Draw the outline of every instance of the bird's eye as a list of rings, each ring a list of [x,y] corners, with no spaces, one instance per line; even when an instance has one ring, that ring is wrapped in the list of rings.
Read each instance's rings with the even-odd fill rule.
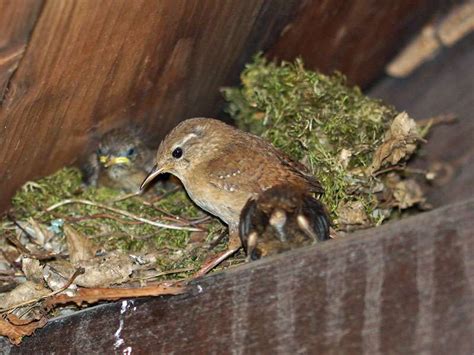
[[[102,156],[100,155],[104,155],[104,153],[103,149],[99,147],[97,150],[97,155]]]
[[[134,148],[130,148],[129,150],[128,148],[127,155],[127,156],[131,156],[135,154],[135,150]]]
[[[182,157],[183,152],[182,148],[178,147],[173,150],[172,155],[175,159],[178,159]]]

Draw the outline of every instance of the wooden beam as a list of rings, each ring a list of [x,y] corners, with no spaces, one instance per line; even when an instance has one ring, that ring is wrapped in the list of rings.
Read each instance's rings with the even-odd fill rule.
[[[127,352],[136,353],[367,353],[405,353],[468,354],[474,347],[474,315],[473,311],[474,267],[474,200],[470,200],[349,236],[253,263],[194,281],[191,294],[169,298],[137,300],[132,302],[107,304],[58,319],[28,338],[18,347],[3,346],[12,354],[33,352],[48,353],[92,352],[97,353]]]
[[[351,83],[365,86],[381,75],[385,65],[410,36],[418,30],[434,14],[450,1],[442,0],[433,1],[428,0],[377,1],[365,0],[352,1],[338,0],[323,1],[316,0],[302,1],[299,13],[291,23],[287,25],[280,38],[268,52],[268,56],[288,60],[293,60],[297,57],[302,57],[307,67],[313,69],[318,69],[329,74],[336,70],[346,75]]]

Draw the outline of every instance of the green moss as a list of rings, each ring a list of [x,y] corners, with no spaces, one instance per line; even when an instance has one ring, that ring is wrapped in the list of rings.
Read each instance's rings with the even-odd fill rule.
[[[28,182],[19,190],[13,198],[12,202],[15,212],[19,215],[30,216],[35,218],[43,214],[42,208],[51,205],[68,198],[74,198],[81,186],[81,174],[78,169],[70,168],[65,168],[50,176],[48,176],[36,182]]]
[[[371,164],[374,152],[381,143],[385,133],[397,112],[391,107],[383,104],[379,101],[364,96],[358,88],[347,87],[345,78],[337,73],[330,76],[304,69],[302,61],[297,59],[295,63],[284,62],[278,65],[257,55],[241,74],[242,86],[223,89],[224,98],[228,101],[227,112],[233,117],[240,128],[262,136],[297,160],[302,161],[318,178],[325,189],[323,200],[331,212],[333,219],[337,222],[337,212],[339,207],[349,201],[361,201],[373,225],[379,221],[379,214],[374,212],[378,205],[377,199],[372,192],[376,184],[382,180],[365,174],[366,168]],[[344,160],[343,155],[349,153],[350,157]]]

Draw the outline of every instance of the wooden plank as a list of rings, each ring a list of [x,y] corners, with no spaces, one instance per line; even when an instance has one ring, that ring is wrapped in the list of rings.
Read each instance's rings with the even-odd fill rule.
[[[346,75],[350,82],[365,86],[381,75],[385,65],[410,36],[418,30],[436,11],[440,10],[447,1],[414,0],[392,1],[373,1],[369,0],[349,1],[340,0],[328,1],[309,0],[303,2],[299,14],[286,28],[279,39],[269,52],[268,56],[288,60],[293,60],[297,57],[302,57],[307,67],[329,73],[335,70],[339,71]]]
[[[18,347],[3,346],[12,353],[110,353],[114,352],[143,353],[317,353],[396,353],[469,354],[474,348],[474,315],[473,311],[474,269],[474,199],[463,203],[452,205],[353,235],[256,262],[194,281],[191,294],[165,299],[152,299],[104,305],[58,319],[28,338]]]
[[[0,192],[0,210],[5,208],[14,191],[27,180],[46,175],[63,166],[74,163],[88,148],[99,133],[125,122],[136,123],[148,131],[154,143],[179,121],[192,116],[214,115],[218,112],[219,88],[240,72],[242,63],[280,31],[292,9],[295,1],[247,1],[233,0],[171,1],[84,0],[80,1],[46,1],[28,47],[13,79],[0,111]],[[257,31],[263,25],[266,31]]]
[[[0,3],[0,105],[9,81],[18,66],[27,45],[29,37],[39,14],[43,1],[41,0],[2,0]]]

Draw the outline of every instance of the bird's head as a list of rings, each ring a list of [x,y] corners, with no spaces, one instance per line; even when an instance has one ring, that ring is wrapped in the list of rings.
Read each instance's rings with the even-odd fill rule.
[[[115,129],[103,135],[96,153],[99,161],[102,167],[107,170],[108,174],[115,178],[120,178],[120,176],[126,175],[138,166],[143,164],[142,160],[145,153],[146,148],[140,138],[132,131],[125,129]]]
[[[163,140],[160,145],[156,157],[156,164],[141,186],[142,189],[159,174],[165,173],[169,173],[176,176],[183,182],[190,178],[196,166],[211,159],[220,149],[226,142],[226,133],[235,129],[222,122],[214,119],[206,118],[192,118],[182,122],[173,129]]]

